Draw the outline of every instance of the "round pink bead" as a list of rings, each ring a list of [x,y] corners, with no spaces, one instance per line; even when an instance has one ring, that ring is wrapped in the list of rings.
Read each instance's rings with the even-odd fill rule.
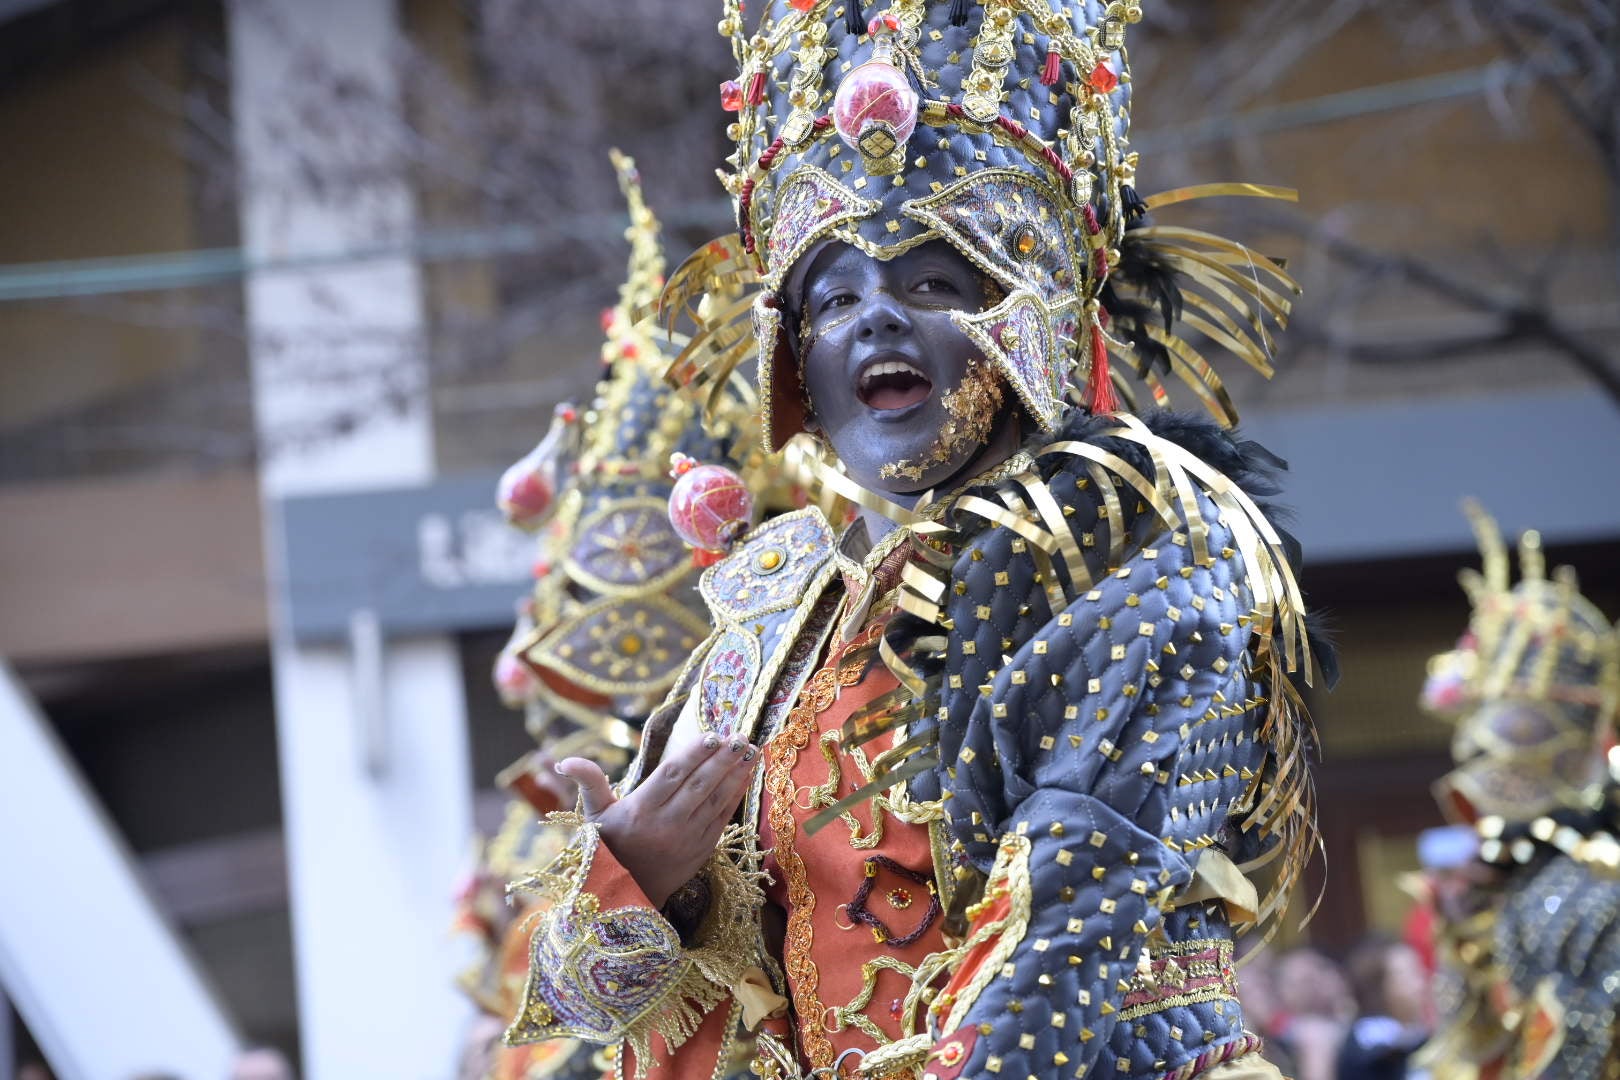
[[[899,143],[903,146],[915,129],[918,115],[919,98],[904,74],[892,65],[881,60],[873,60],[854,69],[841,82],[833,103],[832,114],[835,127],[845,143],[855,148],[862,132],[873,123],[888,123]]]
[[[715,551],[724,549],[749,527],[754,509],[754,498],[740,477],[730,469],[713,465],[700,465],[677,478],[669,499],[669,517],[674,531],[687,543],[702,550]]]

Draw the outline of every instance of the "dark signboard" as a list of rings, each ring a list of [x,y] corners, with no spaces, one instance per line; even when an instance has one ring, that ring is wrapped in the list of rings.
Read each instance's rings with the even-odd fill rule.
[[[534,540],[507,525],[493,504],[496,474],[448,478],[423,487],[294,497],[278,504],[285,578],[279,590],[295,636],[301,641],[345,640],[354,612],[373,611],[386,635],[496,628],[511,623],[516,601],[527,591],[535,552]]]

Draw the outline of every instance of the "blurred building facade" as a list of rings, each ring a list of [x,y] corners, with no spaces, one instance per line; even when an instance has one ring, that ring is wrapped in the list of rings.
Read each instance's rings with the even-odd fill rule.
[[[380,0],[328,5],[231,0],[15,0],[0,5],[0,342],[0,650],[40,715],[5,714],[3,752],[33,722],[78,792],[153,918],[141,925],[218,1036],[162,1029],[158,1044],[278,1044],[312,1077],[450,1076],[461,1025],[449,932],[458,835],[498,806],[489,781],[526,738],[489,692],[487,674],[525,575],[523,550],[497,538],[479,515],[485,480],[536,438],[553,402],[586,394],[596,372],[596,310],[609,303],[623,249],[605,149],[613,143],[636,155],[674,252],[728,227],[709,169],[719,158],[721,44],[708,8],[678,15],[654,0],[618,0],[563,32],[522,3]],[[1308,292],[1275,382],[1235,385],[1248,432],[1290,461],[1311,602],[1333,616],[1347,674],[1337,694],[1317,698],[1328,879],[1310,939],[1335,948],[1402,915],[1392,877],[1412,865],[1411,836],[1439,820],[1427,785],[1445,769],[1447,732],[1416,709],[1424,661],[1459,632],[1468,611],[1454,572],[1474,556],[1458,499],[1478,495],[1510,529],[1537,527],[1605,610],[1620,611],[1620,403],[1582,366],[1584,349],[1620,380],[1620,269],[1613,161],[1572,121],[1547,81],[1526,80],[1498,39],[1444,22],[1443,5],[1344,4],[1333,26],[1310,3],[1265,3],[1278,24],[1260,26],[1255,4],[1170,6],[1138,67],[1137,124],[1148,192],[1196,175],[1292,184],[1305,194],[1299,216],[1225,226],[1273,237]],[[105,1075],[59,1050],[104,1029],[45,1000],[93,978],[138,999],[147,983],[120,968],[117,912],[103,911],[58,961],[60,987],[19,986],[23,964],[0,969],[12,1009],[0,1069],[47,1054],[61,1077]],[[76,852],[52,847],[59,820],[25,790],[4,795],[6,833],[30,835],[39,895],[85,889]],[[130,1067],[186,1069],[191,1052]]]

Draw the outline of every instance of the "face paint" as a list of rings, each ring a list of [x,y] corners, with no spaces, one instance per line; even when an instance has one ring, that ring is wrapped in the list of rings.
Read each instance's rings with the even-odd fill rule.
[[[951,418],[925,456],[917,461],[902,461],[884,465],[880,471],[880,477],[919,481],[930,469],[948,462],[987,442],[1005,401],[1002,381],[987,362],[975,357],[961,385],[944,395],[943,404]]]
[[[951,316],[983,310],[987,296],[978,269],[945,243],[936,241],[882,262],[846,245],[831,245],[815,256],[805,276],[799,335],[802,378],[817,431],[831,446],[851,477],[868,489],[896,496],[921,493],[955,476],[983,449],[1008,401],[991,367]]]

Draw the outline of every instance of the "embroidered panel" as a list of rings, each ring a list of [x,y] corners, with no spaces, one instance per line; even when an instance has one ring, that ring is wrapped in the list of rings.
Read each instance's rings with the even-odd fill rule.
[[[639,595],[653,595],[662,592],[685,574],[689,566],[688,550],[669,524],[667,499],[652,497],[617,500],[580,522],[577,540],[564,561],[564,570],[579,584],[606,595],[633,592]]]
[[[569,890],[543,919],[531,942],[529,977],[525,985],[523,1006],[504,1037],[509,1046],[568,1035],[599,1043],[614,1042],[677,987],[693,962],[684,955],[679,937],[668,923],[651,908],[627,907],[603,911],[598,896],[583,889],[598,839],[590,826],[545,874]]]
[[[1058,198],[1034,175],[1011,169],[991,169],[977,172],[932,195],[905,203],[904,213],[937,229],[957,248],[1012,289],[1030,288],[1051,306],[1061,306],[1078,292],[1080,262],[1076,257],[1071,232],[1058,224],[1065,220]]]
[[[767,244],[767,263],[773,277],[769,284],[772,289],[780,286],[781,278],[804,253],[835,226],[869,216],[880,208],[878,202],[858,196],[821,168],[805,164],[793,172],[778,190],[775,206],[775,216]]]
[[[1150,948],[1149,968],[1134,975],[1119,1015],[1121,1021],[1128,1021],[1173,1007],[1217,1000],[1237,1000],[1237,986],[1232,941],[1223,939],[1202,941],[1173,942],[1162,948]]]
[[[1021,289],[993,308],[977,315],[953,312],[951,318],[1016,388],[1022,402],[1044,428],[1054,428],[1061,418],[1063,394],[1069,371],[1069,358],[1061,343],[1063,334],[1072,335],[1077,327],[1068,312],[1052,313],[1034,294]]]
[[[709,628],[701,617],[666,596],[637,599],[609,599],[592,605],[573,618],[560,621],[556,629],[526,655],[530,663],[594,693],[609,695],[659,694],[668,688],[683,664],[706,636]]]
[[[703,729],[728,738],[739,731],[743,707],[759,675],[761,664],[759,647],[754,635],[736,628],[730,628],[722,632],[705,661],[699,691],[701,698],[700,722]]]
[[[744,623],[799,604],[816,573],[831,556],[835,543],[833,532],[817,510],[809,509],[778,517],[755,529],[731,555],[707,570],[701,580],[702,595],[714,610],[725,618]]]

